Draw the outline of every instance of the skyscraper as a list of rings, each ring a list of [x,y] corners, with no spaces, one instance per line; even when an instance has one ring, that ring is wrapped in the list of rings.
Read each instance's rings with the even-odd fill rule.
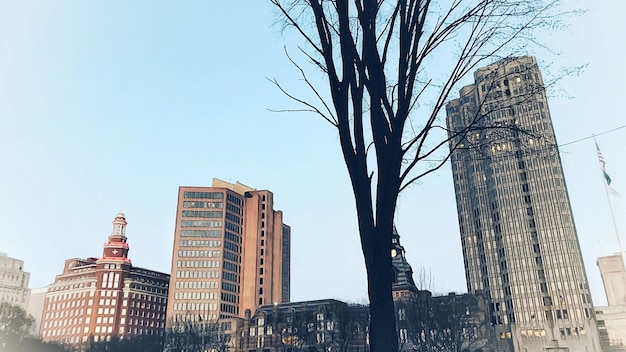
[[[497,329],[502,345],[518,351],[560,350],[579,351],[600,351],[593,307],[549,110],[542,77],[535,58],[527,56],[503,60],[477,70],[474,75],[475,83],[461,88],[460,97],[447,104],[447,122],[453,150],[451,159],[468,292],[485,291],[490,303],[491,322]]]
[[[288,302],[290,298],[290,227],[283,223],[282,211],[273,210],[273,194],[266,190],[256,190],[240,183],[232,184],[214,178],[212,187],[179,187],[168,306],[168,319],[198,319],[203,321],[242,316],[246,309],[253,311],[259,306],[273,303]]]

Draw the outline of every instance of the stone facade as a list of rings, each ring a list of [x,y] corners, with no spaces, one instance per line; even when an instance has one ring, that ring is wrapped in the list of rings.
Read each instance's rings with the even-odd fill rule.
[[[0,253],[0,303],[4,302],[19,306],[24,309],[27,307],[29,292],[28,286],[29,282],[30,274],[23,270],[24,264],[22,260],[16,259],[9,257],[4,253]]]
[[[447,104],[447,125],[450,133],[451,159],[468,292],[485,292],[489,305],[489,318],[501,337],[516,351],[562,350],[586,352],[600,350],[594,311],[571,208],[541,72],[534,57],[526,56],[505,59],[477,70],[474,75],[475,83],[461,88],[460,97]]]

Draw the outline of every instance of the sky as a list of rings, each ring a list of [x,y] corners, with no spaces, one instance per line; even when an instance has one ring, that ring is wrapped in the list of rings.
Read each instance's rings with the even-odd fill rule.
[[[213,177],[274,192],[275,207],[284,211],[284,221],[292,227],[292,301],[332,298],[358,303],[367,301],[365,270],[360,250],[353,197],[334,128],[313,115],[273,111],[297,107],[269,81],[274,78],[286,84],[297,83],[300,77],[285,55],[285,49],[295,50],[295,36],[283,29],[269,1],[68,1],[0,0],[0,251],[24,261],[24,269],[31,273],[30,288],[51,284],[67,258],[99,256],[118,210],[126,213],[133,265],[165,272],[170,270],[178,186],[210,186]],[[595,259],[619,251],[616,228],[626,246],[626,127],[626,119],[618,103],[624,97],[626,73],[623,68],[626,1],[570,1],[568,5],[589,10],[584,14],[568,18],[569,27],[536,38],[553,52],[539,59],[545,77],[558,76],[558,68],[586,65],[581,74],[561,78],[549,102],[582,251],[595,305],[603,305],[606,301]],[[451,170],[449,164],[407,189],[399,198],[396,224],[417,280],[426,276],[428,288],[437,293],[466,292]],[[608,201],[593,139],[584,139],[596,134],[614,189],[625,196]]]

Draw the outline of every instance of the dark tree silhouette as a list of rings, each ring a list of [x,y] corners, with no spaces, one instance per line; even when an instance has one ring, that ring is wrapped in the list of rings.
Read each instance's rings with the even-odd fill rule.
[[[111,337],[108,341],[104,340],[96,341],[91,340],[84,352],[163,352],[163,345],[164,337],[156,335],[143,335],[141,336],[135,336],[122,339],[116,336]]]
[[[27,338],[35,320],[25,312],[21,307],[4,302],[5,303],[0,303],[0,347],[5,351],[17,351],[17,348],[23,339]]]
[[[227,351],[229,347],[230,336],[225,333],[225,329],[220,321],[210,321],[206,322],[199,320],[183,319],[170,322],[166,330],[164,345],[165,352],[202,352],[206,351],[223,352]]]
[[[406,333],[401,333],[400,350],[429,352],[442,351],[450,352],[489,351],[499,350],[494,343],[495,339],[495,331],[490,325],[488,317],[488,309],[484,295],[480,294],[466,294],[462,295],[450,294],[446,296],[432,297],[428,294],[423,294],[401,304],[401,315],[399,323],[406,328]]]
[[[293,95],[276,80],[276,85],[291,98],[302,104],[303,108],[289,111],[308,111],[319,115],[336,128],[355,198],[361,246],[366,266],[371,316],[371,350],[375,352],[398,350],[391,290],[392,270],[390,252],[393,219],[399,193],[417,180],[443,166],[450,156],[447,144],[472,132],[473,124],[449,134],[438,118],[452,92],[459,88],[459,81],[470,72],[493,59],[506,57],[521,51],[532,41],[532,31],[545,25],[554,26],[558,0],[443,0],[269,0],[278,10],[287,25],[295,29],[306,44],[298,47],[308,62],[321,71],[328,81],[328,95],[315,85],[306,70],[292,59],[306,85],[312,90],[315,101]]]

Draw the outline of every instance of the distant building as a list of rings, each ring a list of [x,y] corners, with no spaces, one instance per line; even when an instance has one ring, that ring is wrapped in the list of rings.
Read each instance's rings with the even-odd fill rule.
[[[468,292],[485,292],[490,308],[490,319],[502,340],[516,351],[600,351],[597,326],[587,278],[575,226],[541,72],[534,57],[526,56],[502,60],[477,70],[474,74],[475,83],[462,88],[458,97],[447,104],[447,123],[451,140],[451,161]]]
[[[626,351],[626,274],[622,255],[618,253],[607,256],[599,257],[597,262],[601,275],[604,286],[608,306],[599,306],[595,308],[601,345],[604,352],[613,351]]]
[[[368,331],[369,327],[369,307],[365,305],[352,305],[332,299],[310,301],[260,306],[251,316],[250,311],[246,311],[243,326],[234,343],[236,351],[243,352],[263,351],[268,352],[297,351],[344,351],[348,352],[365,351],[369,343]]]
[[[115,217],[111,234],[104,245],[103,254],[101,258],[71,259],[66,260],[63,273],[57,276],[54,283],[49,286],[45,298],[42,322],[39,336],[45,341],[55,341],[75,345],[85,343],[92,339],[96,341],[109,340],[113,335],[123,338],[141,335],[163,335],[165,327],[169,275],[162,273],[133,266],[128,256],[129,248],[126,235],[126,217],[121,211]]]
[[[0,303],[6,302],[20,307],[24,309],[26,308],[28,300],[29,291],[28,287],[30,274],[23,271],[24,263],[22,260],[12,258],[7,256],[7,254],[0,252]]]
[[[258,306],[290,301],[290,227],[284,223],[282,211],[274,210],[274,201],[272,192],[265,190],[256,190],[240,183],[232,184],[214,178],[212,187],[179,187],[173,250],[168,307],[168,320],[195,319],[206,321],[227,318],[241,317],[246,310],[254,311]]]
[[[607,256],[599,257],[597,261],[604,287],[608,306],[626,305],[626,273],[622,255],[618,253]]]
[[[29,296],[28,303],[26,310],[27,313],[32,316],[35,322],[32,329],[31,334],[37,336],[40,330],[43,314],[44,306],[46,295],[48,291],[48,287],[44,287],[42,288],[32,289]]]
[[[401,351],[419,351],[454,350],[458,347],[462,351],[508,351],[506,345],[499,346],[489,319],[489,309],[485,295],[481,292],[459,295],[452,293],[446,296],[432,296],[431,292],[417,289],[413,277],[413,271],[405,256],[405,250],[400,241],[400,237],[394,225],[392,237],[392,247],[391,252],[393,269],[395,275],[392,285],[392,291],[395,304],[399,346]]]
[[[399,346],[401,351],[507,351],[506,346],[499,348],[495,333],[489,321],[489,309],[485,296],[478,294],[450,295],[432,298],[430,291],[418,290],[413,281],[412,270],[406,259],[404,249],[400,243],[400,238],[394,227],[391,255],[395,276],[392,286],[395,305]],[[254,313],[246,311],[242,327],[232,345],[239,352],[327,351],[364,352],[369,350],[369,305],[350,304],[332,299],[324,299],[304,302],[270,304],[259,307]]]

